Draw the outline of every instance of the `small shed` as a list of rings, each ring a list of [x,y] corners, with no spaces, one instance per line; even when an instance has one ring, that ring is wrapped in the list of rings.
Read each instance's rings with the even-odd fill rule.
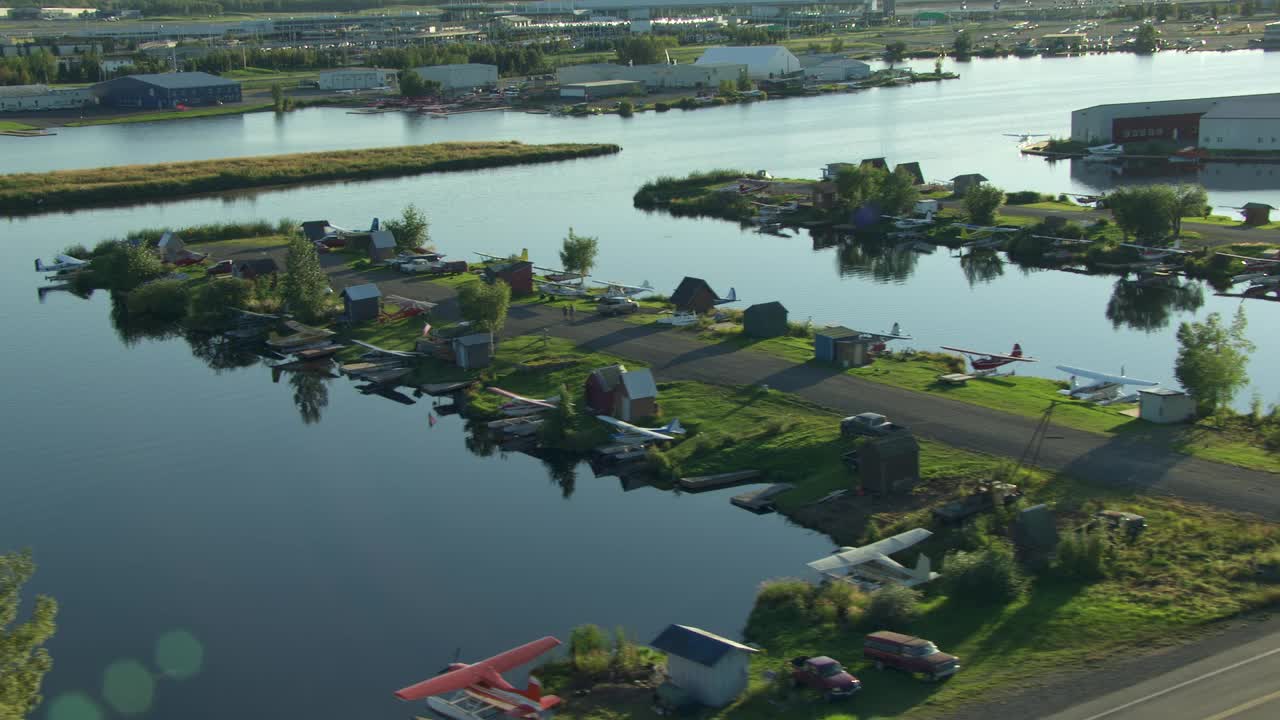
[[[1268,224],[1270,220],[1269,212],[1278,209],[1266,203],[1249,202],[1242,206],[1241,211],[1244,217],[1244,224],[1251,226],[1260,226]]]
[[[860,165],[861,168],[873,168],[887,171],[888,169],[886,158],[882,157],[861,160]]]
[[[749,677],[749,656],[759,651],[750,647],[695,627],[673,624],[661,632],[649,645],[655,649],[667,654],[667,674],[672,683],[706,706],[718,708],[728,705],[746,689]]]
[[[951,181],[953,184],[953,194],[959,196],[963,196],[971,189],[980,185],[989,180],[979,173],[973,173],[971,174],[964,174],[953,177]]]
[[[174,233],[166,231],[161,237],[157,245],[157,249],[163,261],[167,263],[174,263],[182,259],[186,256],[186,250],[185,245],[182,239]]]
[[[588,406],[594,414],[610,415],[624,421],[658,415],[657,396],[658,392],[653,375],[648,368],[629,371],[621,363],[594,370],[588,377],[585,384],[585,395]]]
[[[344,313],[347,323],[358,323],[376,319],[380,313],[382,293],[374,282],[359,285],[350,286],[342,290],[341,295],[344,305]]]
[[[487,266],[485,270],[485,281],[491,283],[501,280],[509,285],[513,296],[527,295],[533,292],[533,264],[526,260],[514,260]]]
[[[922,185],[926,183],[919,162],[899,163],[894,169],[894,173],[904,172],[911,176],[915,185]]]
[[[816,183],[811,186],[811,200],[814,208],[820,210],[828,210],[834,208],[838,203],[839,198],[838,187],[835,182],[826,181]]]
[[[919,443],[909,431],[902,430],[883,437],[871,437],[861,441],[858,451],[858,462],[862,488],[868,492],[879,495],[907,492],[919,481]]]
[[[814,335],[814,347],[815,359],[822,362],[837,362],[837,343],[858,338],[859,332],[843,326],[835,326],[828,326],[816,329]]]
[[[396,240],[392,232],[388,230],[374,230],[369,235],[369,252],[370,260],[374,262],[381,262],[395,257],[397,250]]]
[[[278,266],[273,258],[257,258],[256,259],[244,260],[233,265],[232,276],[241,279],[250,280],[269,275],[275,275],[278,271]]]
[[[1150,422],[1166,424],[1185,422],[1195,416],[1195,401],[1185,392],[1167,388],[1139,388],[1139,417]]]
[[[1044,555],[1051,553],[1056,549],[1059,538],[1053,511],[1046,504],[1039,504],[1019,511],[1014,518],[1013,529],[1013,539],[1019,550],[1025,554]]]
[[[487,367],[491,363],[492,355],[492,333],[474,333],[453,338],[452,347],[455,364],[461,368],[467,370]]]
[[[756,304],[749,307],[744,311],[743,318],[744,324],[743,333],[749,336],[761,338],[768,338],[786,335],[788,331],[788,311],[779,301]]]
[[[686,276],[682,280],[670,298],[677,311],[690,311],[700,314],[708,312],[714,307],[718,296],[704,279]]]

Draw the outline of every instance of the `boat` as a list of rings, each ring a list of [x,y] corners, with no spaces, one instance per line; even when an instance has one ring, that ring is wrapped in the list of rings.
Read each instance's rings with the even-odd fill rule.
[[[659,318],[656,322],[676,326],[687,326],[696,324],[698,320],[697,314],[692,312],[678,312],[673,314]]]
[[[1124,154],[1124,148],[1121,144],[1112,143],[1103,145],[1088,147],[1087,152],[1092,156],[1120,156]]]

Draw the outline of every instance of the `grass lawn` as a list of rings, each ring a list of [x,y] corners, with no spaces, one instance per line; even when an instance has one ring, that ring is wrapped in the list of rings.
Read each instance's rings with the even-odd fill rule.
[[[135,114],[104,118],[69,122],[65,126],[72,127],[177,120],[204,117],[240,114],[269,110],[274,106],[270,103],[257,103],[255,104],[227,105],[181,111],[170,111]]]
[[[272,235],[270,236],[241,238],[200,243],[193,243],[188,247],[195,252],[209,253],[214,257],[228,252],[252,249],[261,249],[282,248],[286,246],[291,238],[281,235]]]
[[[7,131],[15,131],[32,130],[37,129],[37,127],[13,121],[0,120],[0,132]]]

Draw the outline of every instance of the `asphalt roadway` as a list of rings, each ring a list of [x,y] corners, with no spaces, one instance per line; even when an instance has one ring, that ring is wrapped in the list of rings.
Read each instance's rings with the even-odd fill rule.
[[[953,720],[973,720],[989,718],[1040,720],[1271,720],[1280,717],[1280,618],[1238,622],[1222,632],[1203,636],[1187,644],[1151,654],[1135,647],[1135,657],[1123,658],[1091,672],[1067,674],[1055,683],[1027,691],[1007,699],[967,708],[949,717]]]
[[[603,318],[586,311],[571,323],[563,318],[560,305],[512,305],[503,334],[507,337],[545,332],[586,347],[649,364],[659,381],[687,380],[726,385],[763,385],[799,396],[840,413],[878,412],[911,429],[918,436],[974,451],[1017,459],[1024,454],[1039,420],[865,380],[820,365],[795,363],[770,354],[741,348],[729,343],[709,344],[663,325],[631,323],[619,318]],[[1043,443],[1036,465],[1088,480],[1120,484],[1145,491],[1181,497],[1231,510],[1254,513],[1270,520],[1280,520],[1280,475],[1197,459],[1151,443],[1140,430],[1111,437],[1052,424]],[[396,295],[441,303],[433,315],[443,320],[457,316],[455,293],[451,288],[392,271],[354,273],[329,260],[335,289],[354,282],[377,282],[385,296]]]

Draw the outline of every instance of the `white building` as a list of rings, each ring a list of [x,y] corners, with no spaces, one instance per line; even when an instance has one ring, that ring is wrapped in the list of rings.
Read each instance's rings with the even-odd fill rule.
[[[445,93],[466,91],[476,88],[492,88],[497,86],[498,78],[498,68],[494,65],[468,63],[464,64],[443,65],[419,67],[413,70],[424,80],[440,82]]]
[[[1207,149],[1220,150],[1257,150],[1280,151],[1280,96],[1273,95],[1254,98],[1243,98],[1222,102],[1202,116],[1200,122],[1200,146]]]
[[[838,56],[810,55],[800,57],[806,79],[818,82],[844,82],[866,78],[871,74],[870,64],[857,60]]]
[[[45,85],[0,86],[0,112],[29,112],[81,108],[95,104],[97,101],[90,88],[66,89],[52,89]]]
[[[358,90],[371,89],[390,85],[394,83],[396,78],[396,71],[383,69],[360,67],[349,67],[323,71],[319,73],[318,85],[320,89],[329,90]]]
[[[1071,140],[1092,143],[1118,142],[1154,138],[1193,141],[1200,137],[1199,126],[1202,117],[1220,105],[1239,100],[1280,98],[1280,93],[1121,103],[1099,105],[1073,111],[1071,118]]]
[[[1186,392],[1159,387],[1139,389],[1139,415],[1141,419],[1160,424],[1181,423],[1195,416],[1195,402]]]
[[[697,628],[674,624],[667,627],[650,645],[654,648],[667,654],[667,674],[671,682],[704,705],[715,708],[727,706],[746,689],[748,681],[748,658],[758,650]]]
[[[603,63],[563,66],[557,70],[557,80],[560,85],[574,84],[612,80],[630,80],[640,82],[649,90],[669,88],[701,88],[716,89],[725,80],[736,82],[747,69],[746,65],[733,63],[680,65],[658,64],[631,66]]]
[[[696,61],[695,65],[722,64],[741,64],[747,66],[749,77],[754,80],[775,79],[803,70],[800,61],[789,50],[781,46],[750,46],[746,47],[709,47]]]

